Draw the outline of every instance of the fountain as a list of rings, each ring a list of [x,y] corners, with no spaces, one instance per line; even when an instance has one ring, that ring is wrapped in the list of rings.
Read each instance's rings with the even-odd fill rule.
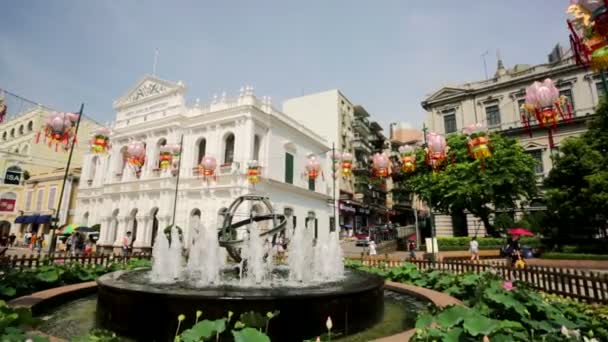
[[[194,236],[187,259],[182,256],[182,243],[176,227],[171,229],[169,237],[161,231],[157,237],[153,252],[154,260],[152,270],[119,271],[100,277],[98,283],[97,315],[102,325],[123,335],[146,341],[170,341],[175,331],[177,315],[184,314],[191,322],[182,322],[186,327],[193,323],[196,310],[201,310],[207,319],[225,317],[230,309],[237,317],[241,313],[253,311],[263,314],[269,311],[279,310],[281,314],[274,319],[268,334],[276,341],[299,341],[324,333],[327,316],[332,318],[334,330],[350,334],[366,329],[382,319],[384,304],[383,279],[374,275],[345,270],[342,261],[342,252],[337,232],[331,232],[328,238],[315,240],[312,219],[303,226],[294,228],[289,217],[274,213],[267,197],[247,194],[236,199],[224,214],[221,228],[217,231],[212,227],[201,226]],[[233,222],[240,205],[249,201],[264,203],[269,214],[250,216],[238,222]],[[275,257],[278,243],[288,242],[286,265],[276,261],[281,259]],[[260,222],[273,221],[270,229],[263,229]],[[228,254],[233,262],[226,263]]]

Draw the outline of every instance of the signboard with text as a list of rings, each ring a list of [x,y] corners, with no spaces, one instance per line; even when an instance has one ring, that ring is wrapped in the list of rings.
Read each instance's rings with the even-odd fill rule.
[[[21,176],[21,172],[19,171],[15,171],[7,170],[5,174],[4,180],[4,184],[20,185]]]
[[[15,207],[16,200],[14,199],[9,199],[1,198],[0,201],[0,212],[10,212],[14,211]]]

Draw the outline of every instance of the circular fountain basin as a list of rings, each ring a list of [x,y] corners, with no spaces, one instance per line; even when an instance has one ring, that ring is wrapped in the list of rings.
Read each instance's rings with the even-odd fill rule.
[[[325,324],[327,317],[331,317],[334,331],[340,331],[349,334],[361,331],[370,327],[382,319],[384,307],[384,280],[380,277],[372,274],[350,270],[345,271],[345,278],[341,281],[308,286],[256,287],[231,285],[213,286],[199,288],[193,287],[184,282],[167,285],[152,284],[147,281],[148,269],[134,271],[120,271],[104,275],[97,280],[98,286],[97,317],[102,326],[123,335],[144,341],[172,341],[176,330],[178,315],[183,314],[187,317],[181,327],[191,327],[194,323],[196,310],[202,310],[204,319],[215,319],[227,316],[227,311],[232,311],[236,320],[242,313],[252,311],[265,315],[266,312],[278,310],[280,314],[271,320],[269,334],[273,341],[299,341],[326,333]]]

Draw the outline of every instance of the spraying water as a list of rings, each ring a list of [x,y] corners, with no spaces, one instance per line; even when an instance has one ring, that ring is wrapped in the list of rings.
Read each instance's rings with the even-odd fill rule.
[[[312,233],[314,228],[314,221],[309,221],[305,227],[296,228],[293,237],[290,242],[289,248],[288,263],[290,272],[289,276],[291,281],[302,282],[309,280],[311,272],[313,251],[313,237]]]
[[[241,279],[244,283],[251,284],[261,284],[265,277],[267,269],[265,263],[264,256],[267,245],[263,239],[259,235],[259,229],[256,222],[253,222],[248,225],[248,239],[243,249],[243,258],[245,261],[246,268],[245,277]]]
[[[181,275],[183,269],[182,250],[182,242],[180,238],[178,229],[175,226],[171,228],[171,242],[169,250],[168,263],[169,268],[168,272],[168,276],[172,279],[178,279]]]
[[[169,283],[173,281],[169,277],[169,270],[170,266],[168,262],[169,254],[169,242],[166,236],[162,230],[158,230],[157,234],[155,238],[155,244],[153,250],[153,263],[152,270],[150,274],[150,278],[151,282],[156,283]]]
[[[199,227],[198,232],[194,238],[186,268],[191,280],[198,286],[204,286],[219,283],[221,270],[225,265],[225,260],[223,250],[218,244],[217,233],[211,228],[206,227],[201,223]]]

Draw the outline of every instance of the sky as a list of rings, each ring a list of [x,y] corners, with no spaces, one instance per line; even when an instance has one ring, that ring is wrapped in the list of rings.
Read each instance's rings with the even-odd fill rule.
[[[280,109],[282,101],[289,98],[337,88],[353,103],[363,105],[372,116],[386,128],[390,122],[408,122],[420,127],[426,115],[419,102],[446,84],[456,84],[485,78],[482,55],[486,51],[487,72],[494,75],[498,49],[505,65],[545,63],[550,50],[559,42],[566,46],[568,39],[565,10],[569,2],[565,0],[424,0],[365,1],[361,0],[253,1],[144,1],[138,0],[106,1],[30,0],[8,2],[3,5],[0,23],[0,88],[62,111],[77,111],[81,102],[85,102],[85,114],[101,122],[114,121],[113,101],[124,94],[153,69],[155,50],[159,51],[155,75],[166,80],[181,81],[187,86],[187,100],[192,103],[198,97],[202,103],[210,102],[214,94],[226,91],[229,96],[237,96],[240,86],[253,85],[257,96],[271,96],[274,106]]]

